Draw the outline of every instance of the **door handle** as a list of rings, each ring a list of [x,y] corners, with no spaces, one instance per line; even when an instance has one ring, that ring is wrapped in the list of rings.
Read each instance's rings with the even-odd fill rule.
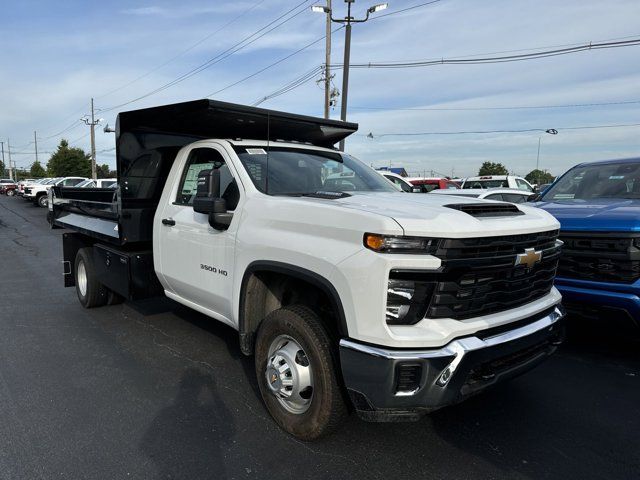
[[[168,218],[170,219],[162,219],[162,224],[164,225],[171,226],[175,226],[175,220]]]

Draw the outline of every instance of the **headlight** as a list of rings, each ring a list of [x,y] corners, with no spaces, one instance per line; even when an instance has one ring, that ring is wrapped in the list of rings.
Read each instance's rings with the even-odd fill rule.
[[[423,319],[428,308],[435,286],[435,282],[422,281],[418,279],[412,278],[413,274],[406,272],[400,272],[392,271],[388,281],[386,313],[386,320],[388,325],[411,325],[416,323]]]
[[[383,235],[371,233],[365,233],[363,240],[364,246],[371,250],[381,253],[408,253],[433,254],[437,251],[438,240],[429,238],[419,237],[397,236]]]

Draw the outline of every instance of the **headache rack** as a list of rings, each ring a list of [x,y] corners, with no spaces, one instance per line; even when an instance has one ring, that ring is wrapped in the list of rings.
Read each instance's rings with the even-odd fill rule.
[[[151,243],[153,219],[165,182],[178,152],[184,146],[201,139],[240,139],[286,141],[330,148],[357,130],[357,124],[204,99],[120,113],[116,122],[116,156],[118,187],[115,192],[110,189],[85,189],[53,188],[54,199],[50,214],[53,225],[72,229],[117,245]]]

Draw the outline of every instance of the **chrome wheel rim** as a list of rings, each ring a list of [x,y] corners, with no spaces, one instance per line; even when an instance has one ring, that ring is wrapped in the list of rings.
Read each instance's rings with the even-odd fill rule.
[[[39,200],[41,206],[47,206],[48,202],[47,197],[43,196],[41,196]]]
[[[301,414],[307,411],[311,405],[313,394],[313,372],[307,354],[297,341],[287,335],[280,335],[273,340],[269,348],[265,376],[268,388],[285,410],[294,414]]]
[[[86,296],[87,286],[87,279],[86,268],[83,260],[80,260],[78,264],[76,279],[79,291],[82,297]]]

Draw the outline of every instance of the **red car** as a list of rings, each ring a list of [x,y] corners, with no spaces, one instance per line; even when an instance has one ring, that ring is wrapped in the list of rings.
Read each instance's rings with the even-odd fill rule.
[[[16,184],[12,182],[14,181],[8,180],[4,179],[0,180],[0,194],[6,194],[7,196],[11,196],[15,195]]]
[[[437,189],[460,189],[459,185],[445,178],[418,178],[414,179],[408,179],[411,184],[421,189],[421,193],[427,193]]]

